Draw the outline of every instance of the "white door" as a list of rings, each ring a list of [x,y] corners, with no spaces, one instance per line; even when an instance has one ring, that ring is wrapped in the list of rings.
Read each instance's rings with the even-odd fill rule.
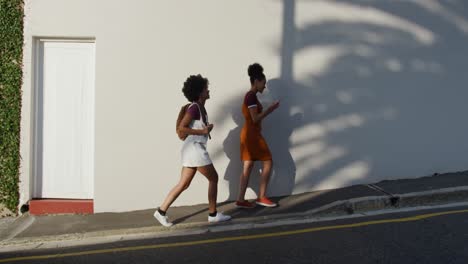
[[[39,41],[38,52],[38,95],[37,150],[35,193],[35,198],[56,198],[93,199],[94,179],[94,113],[95,71],[95,43],[86,42],[52,41]]]

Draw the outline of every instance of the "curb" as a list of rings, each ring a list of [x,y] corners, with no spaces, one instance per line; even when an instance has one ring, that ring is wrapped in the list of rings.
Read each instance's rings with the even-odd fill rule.
[[[339,219],[366,216],[366,212],[383,211],[388,213],[392,210],[426,206],[436,206],[451,203],[468,202],[468,186],[460,186],[462,187],[447,188],[430,191],[418,192],[403,194],[396,194],[392,196],[372,196],[336,201],[327,205],[301,213],[283,214],[237,219],[232,220],[226,223],[209,224],[205,222],[181,223],[169,228],[158,226],[138,228],[120,229],[53,236],[30,237],[24,238],[13,238],[33,222],[35,218],[23,216],[14,221],[20,221],[19,227],[9,232],[7,239],[0,241],[0,252],[9,252],[42,248],[58,248],[96,244],[109,243],[119,241],[189,235],[245,229],[252,229],[299,223],[306,221],[311,222],[329,221]]]
[[[30,215],[26,213],[20,216],[15,219],[10,223],[7,225],[12,227],[11,229],[7,229],[0,232],[0,244],[1,244],[5,241],[9,241],[29,227],[35,221],[35,217]]]
[[[342,215],[343,213],[352,214],[357,212],[361,212],[386,209],[412,207],[424,205],[438,205],[446,203],[450,203],[468,201],[468,186],[462,186],[458,187],[446,188],[428,191],[417,192],[402,194],[397,194],[381,196],[373,196],[354,198],[353,199],[337,201],[319,208],[307,211],[307,213],[315,215]]]

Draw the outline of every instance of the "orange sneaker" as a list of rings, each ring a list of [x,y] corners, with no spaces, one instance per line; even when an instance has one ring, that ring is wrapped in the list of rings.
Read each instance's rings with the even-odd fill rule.
[[[246,200],[242,201],[236,201],[236,207],[241,208],[246,208],[250,209],[255,207],[256,206],[254,202],[250,202]]]
[[[261,197],[263,198],[259,198],[256,200],[256,204],[261,205],[267,207],[276,207],[277,205],[278,204],[271,201],[271,200],[266,197]]]

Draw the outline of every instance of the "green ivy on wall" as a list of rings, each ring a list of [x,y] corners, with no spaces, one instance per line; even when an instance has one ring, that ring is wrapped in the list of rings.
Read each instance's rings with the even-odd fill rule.
[[[20,141],[21,96],[22,72],[23,25],[24,10],[23,7],[23,0],[0,0],[0,203],[13,212],[17,212],[19,200],[19,175],[20,155],[19,151]]]

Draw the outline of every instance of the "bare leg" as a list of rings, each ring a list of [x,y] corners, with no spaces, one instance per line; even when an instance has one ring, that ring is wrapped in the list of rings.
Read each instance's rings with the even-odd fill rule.
[[[268,161],[263,161],[263,167],[261,175],[261,179],[259,193],[259,198],[267,197],[266,196],[266,194],[267,186],[269,182],[271,171],[273,163],[272,160],[266,160]]]
[[[240,178],[240,186],[238,198],[237,200],[240,201],[244,201],[245,199],[245,193],[248,185],[249,179],[254,163],[254,161],[244,161],[243,164],[243,171]]]
[[[212,164],[201,167],[198,167],[198,171],[202,174],[207,178],[209,182],[208,190],[209,212],[213,214],[216,210],[217,194],[218,174],[216,170]]]
[[[179,183],[175,186],[172,189],[166,197],[163,203],[159,208],[163,211],[167,211],[167,210],[170,206],[184,190],[188,188],[196,172],[196,168],[184,167],[183,166],[181,173],[181,177]]]

